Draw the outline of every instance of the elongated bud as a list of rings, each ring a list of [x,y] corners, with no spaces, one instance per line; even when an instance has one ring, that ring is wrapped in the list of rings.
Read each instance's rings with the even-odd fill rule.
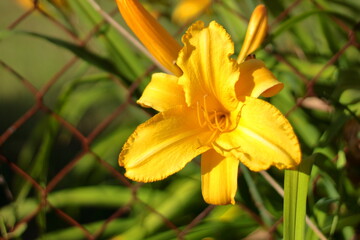
[[[211,4],[213,0],[183,0],[179,2],[179,3],[176,7],[173,13],[172,18],[173,21],[181,25],[187,24],[188,23],[193,20],[206,10]]]
[[[130,28],[149,51],[162,65],[177,76],[181,76],[182,72],[178,66],[175,63],[179,52],[181,48],[180,44],[165,30],[137,0],[116,0],[119,9],[123,17],[127,24]]]
[[[255,51],[261,44],[265,37],[267,33],[268,25],[268,20],[266,7],[263,5],[258,5],[253,12],[250,19],[246,34],[241,51],[237,59],[238,63],[240,63],[244,61],[246,57],[247,56]]]

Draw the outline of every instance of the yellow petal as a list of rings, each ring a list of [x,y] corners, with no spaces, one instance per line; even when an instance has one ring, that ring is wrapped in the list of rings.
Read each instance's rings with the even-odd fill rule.
[[[247,56],[256,50],[261,44],[267,33],[268,27],[268,20],[266,7],[263,5],[258,5],[253,12],[251,17],[249,23],[241,51],[238,57],[238,61],[239,63],[243,62],[246,57]]]
[[[256,59],[252,59],[244,62],[240,64],[240,76],[239,80],[236,84],[235,87],[238,98],[242,96],[250,96],[256,98],[261,95],[265,97],[270,97],[274,95],[280,91],[283,87],[283,83],[279,82],[271,72],[270,70],[266,68],[264,63],[261,61]]]
[[[231,157],[224,157],[218,154],[215,150],[210,150],[202,154],[201,164],[202,184],[202,192],[204,200],[208,203],[216,205],[235,204],[234,198],[236,193],[237,187],[237,183],[238,169],[239,161]]]
[[[185,95],[182,87],[178,83],[178,78],[174,76],[163,73],[156,73],[152,75],[151,82],[147,86],[144,91],[141,98],[136,102],[144,107],[150,107],[158,111],[164,111],[174,107],[178,105],[186,105],[185,100]]]
[[[135,34],[146,47],[149,51],[163,66],[176,75],[179,76],[181,75],[181,70],[176,66],[175,62],[181,47],[177,41],[152,17],[150,13],[146,11],[144,7],[136,0],[116,0],[119,9],[123,17],[127,24]]]
[[[207,9],[210,5],[212,1],[210,0],[182,0],[176,7],[173,13],[172,17],[173,21],[179,24],[185,24],[193,20]]]
[[[186,101],[189,106],[206,101],[209,110],[231,110],[237,107],[237,101],[234,87],[239,75],[238,67],[237,63],[229,58],[233,53],[234,47],[230,37],[223,27],[213,21],[208,27],[204,27],[204,23],[198,22],[192,25],[183,37],[184,47],[180,53],[177,63],[184,73],[179,79],[179,84],[184,87]]]
[[[272,105],[262,100],[249,97],[246,97],[244,104],[239,107],[239,112],[234,114],[233,118],[240,118],[237,128],[230,132],[221,134],[216,141],[215,147],[218,152],[225,156],[232,156],[238,159],[253,171],[260,171],[268,168],[273,165],[280,169],[286,169],[294,167],[300,163],[301,159],[301,154],[299,144],[296,136],[290,124],[284,116]]]
[[[119,165],[125,167],[126,171],[125,175],[132,180],[144,182],[149,182],[163,179],[179,171],[196,156],[208,150],[209,146],[204,146],[201,144],[207,142],[211,134],[206,128],[200,128],[198,122],[196,110],[179,106],[156,115],[146,122],[138,126],[134,133],[130,136],[123,148],[119,156]]]

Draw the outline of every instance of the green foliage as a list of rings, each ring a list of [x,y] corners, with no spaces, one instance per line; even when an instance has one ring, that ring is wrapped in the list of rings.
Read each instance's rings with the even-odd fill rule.
[[[41,8],[28,13],[12,0],[1,0],[0,6],[0,239],[90,239],[92,235],[99,239],[238,239],[249,237],[253,239],[332,239],[347,240],[359,238],[360,216],[360,65],[359,0],[271,1],[240,1],[232,0],[214,1],[210,9],[197,18],[207,22],[214,19],[224,26],[233,38],[238,53],[243,41],[249,16],[257,4],[264,3],[269,11],[270,21],[269,34],[256,54],[285,86],[280,93],[268,100],[288,117],[301,143],[303,162],[298,168],[283,172],[270,168],[267,173],[284,188],[284,202],[268,179],[241,166],[238,181],[237,205],[231,206],[207,206],[201,197],[200,168],[196,160],[187,165],[184,170],[161,182],[142,184],[130,182],[123,177],[124,169],[118,166],[117,158],[123,144],[136,127],[155,113],[134,104],[154,72],[161,71],[121,34],[107,22],[88,0],[69,0],[65,6],[53,1],[40,0]],[[178,39],[188,26],[178,26],[170,20],[175,3],[167,1],[148,0],[143,2],[149,10],[159,14],[159,21]],[[117,10],[115,1],[95,1],[120,24],[127,29]]]
[[[284,239],[290,239],[299,240],[304,239],[305,228],[306,210],[306,202],[309,180],[310,175],[313,162],[316,161],[316,156],[311,156],[311,157],[304,159],[300,165],[295,169],[285,170],[284,187],[284,193],[285,191],[284,200]]]

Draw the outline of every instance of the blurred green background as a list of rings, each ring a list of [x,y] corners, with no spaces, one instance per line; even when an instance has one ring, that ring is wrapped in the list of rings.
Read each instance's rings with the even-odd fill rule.
[[[5,239],[258,239],[282,239],[282,199],[263,176],[241,167],[238,180],[237,204],[233,206],[207,206],[201,198],[199,160],[192,161],[185,169],[161,182],[142,184],[128,181],[122,175],[124,170],[117,165],[117,157],[124,142],[136,127],[155,113],[134,104],[153,73],[161,71],[111,25],[104,21],[89,0],[40,1],[37,9],[21,6],[16,0],[0,0],[0,236]],[[267,6],[270,20],[269,33],[262,47],[255,53],[285,86],[282,92],[268,100],[284,113],[292,124],[300,140],[304,158],[311,157],[315,159],[308,194],[307,215],[327,239],[360,239],[360,233],[360,26],[360,2],[356,0],[306,0],[300,1],[278,0],[253,1],[247,0],[224,0],[213,2],[206,11],[195,17],[208,23],[214,19],[224,26],[231,35],[238,54],[245,34],[248,19],[256,5],[262,3]],[[180,25],[173,22],[171,16],[179,1],[150,0],[142,2],[178,40],[190,24]],[[96,0],[102,9],[127,30],[113,0]],[[282,186],[284,172],[273,169],[267,171]],[[320,239],[311,228],[306,227],[306,239]]]

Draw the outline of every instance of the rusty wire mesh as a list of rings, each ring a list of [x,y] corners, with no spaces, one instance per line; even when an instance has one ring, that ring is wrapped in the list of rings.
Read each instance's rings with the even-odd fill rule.
[[[31,189],[38,197],[37,208],[5,230],[9,235],[0,238],[7,239],[25,225],[30,223],[44,211],[51,211],[61,221],[68,225],[81,229],[84,239],[99,239],[107,228],[115,219],[125,216],[130,213],[134,203],[143,204],[147,210],[154,213],[163,223],[163,228],[174,231],[178,239],[185,239],[186,235],[195,226],[201,223],[206,216],[216,207],[212,206],[205,206],[195,218],[189,220],[187,225],[181,228],[174,223],[173,219],[169,219],[140,199],[137,194],[139,188],[142,188],[142,184],[131,182],[125,178],[121,169],[110,164],[91,149],[95,140],[115,122],[122,118],[126,118],[126,109],[134,105],[134,93],[139,90],[139,85],[144,78],[149,77],[156,67],[149,63],[148,69],[144,69],[143,74],[138,76],[126,90],[124,101],[100,119],[96,125],[92,124],[90,131],[86,132],[70,122],[58,113],[54,106],[45,100],[51,92],[55,85],[64,85],[64,76],[82,60],[74,54],[70,54],[50,77],[40,85],[36,86],[28,76],[22,74],[11,64],[2,59],[0,54],[0,61],[2,72],[12,76],[13,81],[18,81],[32,98],[33,102],[21,115],[13,118],[11,122],[6,124],[5,129],[1,129],[0,142],[1,149],[0,158],[0,163],[4,171],[10,171],[9,176],[17,175],[31,185]],[[48,200],[48,195],[65,179],[73,181],[70,173],[73,169],[85,155],[89,155],[96,159],[98,167],[105,169],[109,174],[107,181],[113,181],[117,185],[122,185],[127,187],[132,196],[129,202],[123,205],[119,205],[117,209],[109,213],[105,221],[94,231],[89,231],[80,220],[73,218],[67,211],[51,204]],[[38,114],[47,116],[60,125],[61,130],[69,134],[75,147],[74,156],[64,155],[60,168],[46,181],[40,181],[33,178],[28,171],[18,166],[16,153],[9,152],[4,148],[18,144],[14,135],[18,134],[29,134],[29,132],[21,130],[27,125],[32,125],[39,121]],[[307,98],[316,96],[314,88],[318,79],[324,71],[337,62],[342,55],[351,47],[359,49],[360,45],[353,30],[340,19],[333,17],[332,24],[338,25],[348,36],[348,40],[328,61],[323,63],[323,67],[310,78],[302,73],[280,52],[266,49],[280,62],[286,65],[306,86],[306,93],[298,98],[296,103],[291,110],[286,113],[288,117],[294,110],[301,107]],[[36,0],[31,8],[23,9],[20,14],[12,16],[13,20],[5,25],[8,30],[21,29],[23,24],[30,20],[33,15],[40,15],[46,19],[52,27],[66,36],[67,40],[80,47],[88,48],[90,43],[104,28],[109,26],[106,20],[101,21],[85,34],[80,36],[58,19],[49,14],[41,8]],[[290,5],[275,18],[270,24],[270,32],[280,22],[297,9],[298,5],[304,1],[298,0]],[[3,186],[3,196],[9,202],[14,201],[10,188],[6,186],[5,180],[2,176]],[[239,207],[246,211],[262,226],[262,220],[245,206],[239,203]],[[122,80],[109,72],[109,77],[119,88],[123,87]],[[113,9],[107,12],[111,16],[118,16],[115,2]],[[315,1],[311,3],[318,9],[323,9],[322,5]],[[241,22],[247,18],[236,12]],[[272,228],[275,229],[277,224],[281,223],[281,217]],[[7,113],[1,112],[1,120]],[[118,159],[112,159],[115,164]],[[17,103],[13,103],[15,108]],[[29,136],[25,135],[23,139]]]

